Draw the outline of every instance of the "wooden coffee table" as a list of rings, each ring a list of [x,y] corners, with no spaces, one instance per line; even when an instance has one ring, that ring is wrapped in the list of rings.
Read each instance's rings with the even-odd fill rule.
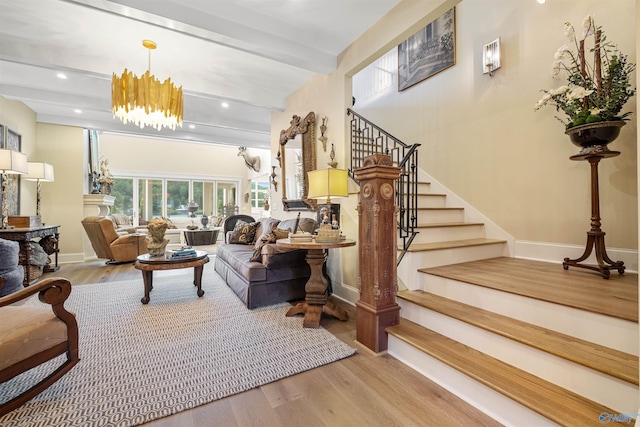
[[[305,302],[299,303],[290,309],[285,315],[289,317],[299,314],[304,313],[303,327],[312,328],[318,328],[320,324],[320,319],[323,312],[344,321],[348,319],[347,313],[342,309],[327,301],[328,293],[328,283],[323,274],[322,267],[326,259],[325,250],[333,248],[341,248],[355,245],[357,241],[349,239],[345,239],[335,242],[328,242],[316,243],[315,241],[309,242],[292,242],[288,239],[280,239],[275,243],[288,248],[303,249],[307,250],[306,260],[311,269],[311,275],[305,286]]]
[[[182,258],[174,259],[163,256],[159,256],[153,257],[148,254],[138,256],[135,264],[135,268],[141,270],[143,278],[145,295],[141,300],[142,304],[147,304],[150,300],[150,292],[153,288],[153,271],[160,270],[168,270],[188,268],[194,267],[194,279],[193,283],[197,288],[197,293],[198,297],[204,296],[204,292],[201,288],[201,283],[203,268],[204,264],[209,263],[208,252],[197,250],[195,256],[188,258]]]

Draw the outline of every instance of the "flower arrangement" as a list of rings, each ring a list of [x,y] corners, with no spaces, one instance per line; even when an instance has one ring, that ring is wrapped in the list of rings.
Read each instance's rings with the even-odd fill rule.
[[[545,93],[535,106],[536,111],[546,105],[551,105],[568,116],[568,120],[555,116],[564,124],[566,129],[581,125],[605,121],[625,120],[631,111],[620,115],[623,106],[636,92],[636,88],[631,88],[630,75],[635,71],[635,64],[627,63],[627,56],[621,53],[613,43],[608,41],[601,27],[597,27],[592,16],[586,16],[582,23],[582,39],[578,40],[573,26],[569,22],[565,22],[565,33],[569,41],[556,51],[553,64],[553,73],[554,77],[566,71],[568,84],[549,90],[541,90]],[[585,40],[593,37],[593,47],[589,49],[593,56],[593,61],[589,62],[586,57]],[[570,50],[569,44],[574,45],[577,52]]]

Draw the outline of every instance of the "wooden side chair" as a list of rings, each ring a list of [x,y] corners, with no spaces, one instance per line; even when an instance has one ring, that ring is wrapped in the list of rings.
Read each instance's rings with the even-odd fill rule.
[[[71,293],[71,283],[63,278],[48,278],[15,292],[0,298],[0,385],[24,372],[65,353],[67,359],[53,372],[32,387],[7,401],[0,403],[0,417],[21,406],[53,384],[79,362],[78,343],[78,326],[74,314],[64,309],[64,303]],[[14,304],[31,296],[39,292],[39,299],[42,303],[50,305],[27,306]]]

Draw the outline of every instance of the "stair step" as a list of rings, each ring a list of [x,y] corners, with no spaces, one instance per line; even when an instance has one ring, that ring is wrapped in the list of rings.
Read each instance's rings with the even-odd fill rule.
[[[478,238],[476,239],[470,239],[446,241],[429,243],[417,243],[413,244],[409,247],[408,252],[418,252],[438,250],[444,249],[461,248],[475,246],[498,244],[506,243],[506,240],[494,239]],[[401,250],[402,246],[399,246],[399,250]]]
[[[540,327],[430,293],[422,291],[399,291],[398,297],[423,307],[502,336],[538,349],[633,384],[638,385],[638,357],[561,333]]]
[[[479,226],[484,226],[484,223],[478,222],[449,222],[445,223],[428,223],[418,224],[415,228],[434,228],[455,227]]]
[[[600,425],[599,416],[604,412],[615,414],[615,411],[512,366],[405,319],[401,319],[400,323],[385,329],[388,333],[436,359],[528,408],[561,425],[570,426]]]
[[[469,262],[447,266],[419,269],[419,272],[461,282],[493,289],[583,310],[633,322],[638,323],[638,278],[636,274],[628,273],[612,276],[608,281],[593,272],[574,270],[564,270],[560,264],[507,257],[496,258]],[[541,282],[551,284],[553,286],[541,286]]]

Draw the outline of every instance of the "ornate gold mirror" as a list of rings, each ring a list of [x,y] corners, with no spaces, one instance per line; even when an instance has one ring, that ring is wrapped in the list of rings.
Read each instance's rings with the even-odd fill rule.
[[[281,131],[280,136],[278,157],[281,165],[282,177],[281,185],[283,206],[285,211],[297,210],[304,211],[312,211],[316,209],[316,200],[307,198],[309,182],[306,173],[316,169],[315,145],[315,112],[310,112],[304,119],[294,114],[289,128]]]

